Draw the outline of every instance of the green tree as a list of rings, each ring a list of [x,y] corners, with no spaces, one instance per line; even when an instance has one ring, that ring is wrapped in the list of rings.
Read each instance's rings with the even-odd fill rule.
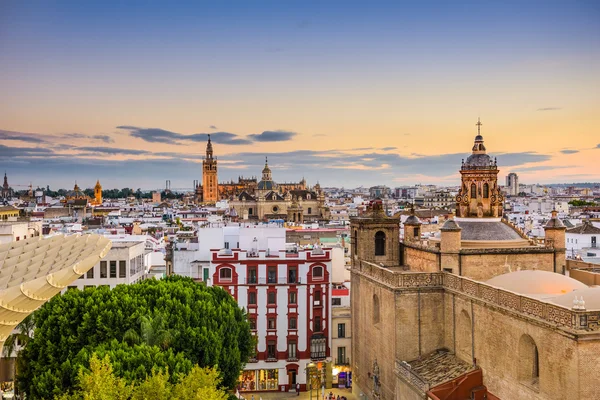
[[[91,355],[95,352],[101,357],[109,356],[116,376],[124,378],[128,383],[142,380],[155,369],[159,371],[169,370],[173,376],[189,372],[194,365],[219,369],[224,387],[233,388],[255,344],[245,313],[227,291],[217,287],[207,287],[182,277],[170,277],[163,280],[150,279],[134,285],[119,285],[112,290],[106,287],[93,288],[82,291],[72,290],[50,300],[35,313],[36,328],[32,339],[22,351],[18,379],[19,387],[32,399],[50,399],[75,387],[80,368],[89,368]],[[138,342],[129,340],[132,330],[141,338],[146,337]],[[164,339],[163,331],[171,332],[167,347]],[[148,327],[142,328],[142,317],[146,317]]]
[[[172,340],[173,336],[169,329],[167,329],[165,319],[161,313],[157,313],[154,317],[140,316],[139,320],[140,324],[139,331],[135,329],[129,329],[124,335],[124,341],[130,344],[135,344],[144,343],[150,346],[157,346],[165,350],[168,348]]]

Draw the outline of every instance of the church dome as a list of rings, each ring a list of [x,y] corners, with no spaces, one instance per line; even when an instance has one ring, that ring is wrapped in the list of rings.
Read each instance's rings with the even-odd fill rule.
[[[467,159],[464,164],[465,166],[470,167],[486,167],[493,166],[493,162],[491,157],[487,154],[471,154]]]
[[[524,295],[532,295],[536,297],[552,297],[552,295],[561,295],[570,293],[576,290],[587,289],[588,286],[579,281],[561,274],[551,272],[536,270],[523,270],[497,276],[487,281],[487,284]]]
[[[552,299],[551,302],[556,304],[562,306],[570,308],[573,306],[573,301],[576,295],[579,298],[583,297],[583,299],[585,302],[585,310],[600,310],[600,287],[590,287],[588,288],[580,289],[572,293],[567,293]]]
[[[258,190],[272,190],[276,188],[276,187],[275,183],[271,180],[266,180],[268,181],[261,180],[258,184],[257,186]]]

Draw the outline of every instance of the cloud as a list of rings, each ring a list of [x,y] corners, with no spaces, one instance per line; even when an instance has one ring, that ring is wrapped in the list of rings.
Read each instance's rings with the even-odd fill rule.
[[[101,141],[108,144],[109,143],[114,143],[114,141],[110,136],[106,135],[89,135],[78,133],[71,133],[69,134],[65,134],[64,137],[69,138],[80,139],[84,139]]]
[[[148,151],[135,149],[127,149],[104,147],[77,147],[76,150],[81,151],[93,153],[98,153],[116,155],[148,155],[153,153]]]
[[[18,132],[8,131],[4,130],[0,130],[0,140],[22,141],[32,143],[44,143],[47,141],[41,137],[41,135]]]
[[[252,134],[248,136],[248,137],[257,142],[274,142],[287,141],[291,139],[298,134],[290,131],[279,130],[275,131],[265,131],[259,134]]]
[[[130,135],[148,142],[171,144],[181,144],[186,141],[199,142],[206,142],[209,134],[212,141],[216,143],[230,145],[247,145],[256,142],[275,142],[291,140],[297,133],[293,132],[280,130],[272,131],[265,131],[259,134],[251,134],[246,137],[228,132],[196,133],[187,135],[158,128],[144,128],[126,125],[122,125],[115,128],[128,131]]]
[[[597,144],[596,149],[600,149],[600,144]]]
[[[560,110],[563,108],[561,107],[546,107],[544,108],[538,108],[537,111],[555,111]]]
[[[214,130],[219,129],[214,125],[210,125],[209,128]]]
[[[8,159],[8,158],[25,157],[37,157],[50,155],[55,153],[51,149],[35,147],[36,148],[28,147],[11,147],[3,145],[0,145],[0,157]]]
[[[574,154],[579,153],[579,150],[565,149],[559,151],[563,154]]]
[[[389,151],[396,150],[399,148],[395,147],[384,147],[379,150],[385,151]]]

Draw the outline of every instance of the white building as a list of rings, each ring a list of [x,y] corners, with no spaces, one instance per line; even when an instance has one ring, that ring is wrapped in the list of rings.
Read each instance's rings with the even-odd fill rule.
[[[138,241],[113,240],[112,247],[106,256],[83,275],[69,286],[68,289],[72,289],[77,288],[81,290],[87,287],[108,286],[112,288],[119,284],[130,284],[135,283],[147,277],[149,262],[149,254],[145,249],[145,241]]]
[[[566,230],[566,253],[567,257],[586,257],[589,249],[591,253],[596,254],[596,252],[600,246],[600,228],[596,227],[586,220],[584,223],[578,226]],[[596,258],[593,254],[592,258]]]

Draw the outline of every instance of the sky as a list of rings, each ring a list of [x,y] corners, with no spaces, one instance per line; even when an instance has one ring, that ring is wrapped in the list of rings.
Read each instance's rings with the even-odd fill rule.
[[[469,155],[480,116],[486,148],[497,158],[502,182],[505,175],[516,171],[522,183],[584,182],[600,180],[600,1],[423,1],[419,2],[287,1],[154,2],[150,1],[8,1],[0,1],[0,166],[15,189],[25,185],[58,187],[92,187],[98,178],[105,188],[161,189],[169,179],[173,188],[191,188],[193,180],[202,178],[201,162],[210,133],[219,165],[219,181],[260,175],[267,156],[275,181],[298,181],[304,177],[310,185],[355,187],[383,184],[393,187],[415,184],[457,185],[461,160]]]

